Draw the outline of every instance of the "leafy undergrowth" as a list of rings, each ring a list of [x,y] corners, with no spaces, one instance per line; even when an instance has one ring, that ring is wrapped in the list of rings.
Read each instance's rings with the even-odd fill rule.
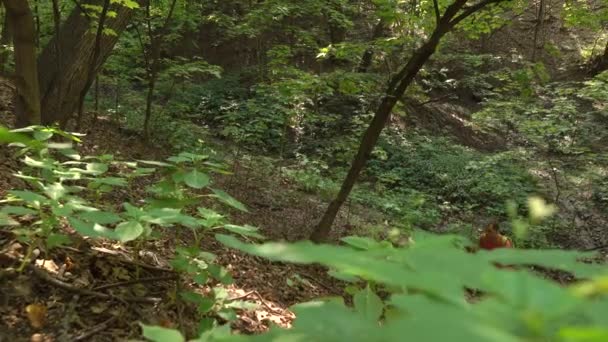
[[[269,262],[222,246],[211,235],[197,236],[190,230],[154,226],[154,239],[127,243],[132,237],[112,235],[120,229],[107,230],[94,226],[80,225],[65,214],[58,221],[46,222],[52,231],[34,234],[18,230],[2,229],[0,233],[1,292],[2,296],[0,330],[6,339],[87,340],[118,340],[140,337],[138,322],[179,328],[190,335],[195,335],[199,328],[201,312],[222,322],[232,321],[230,325],[237,332],[255,333],[267,330],[271,322],[288,327],[295,315],[287,309],[290,305],[324,296],[341,294],[344,284],[326,275],[322,267]],[[106,160],[92,159],[82,165],[93,173],[78,175],[92,178],[88,188],[94,196],[88,200],[108,215],[94,218],[115,225],[111,212],[120,213],[125,202],[141,206],[150,194],[145,190],[162,179],[162,175],[145,170],[153,166],[162,169],[162,164],[141,165],[132,169],[118,161],[145,159],[165,160],[169,155],[167,148],[142,144],[139,138],[120,131],[110,122],[103,119],[87,125],[89,133],[77,147],[82,156],[105,156]],[[309,227],[317,214],[318,202],[295,190],[290,190],[282,177],[255,182],[258,175],[241,170],[234,176],[218,174],[213,185],[217,190],[224,189],[246,204],[249,210],[244,212],[237,202],[226,201],[237,208],[230,211],[233,222],[261,226],[261,234],[280,239],[294,240],[307,233],[301,228]],[[2,148],[0,152],[6,154],[0,192],[34,201],[21,209],[13,203],[7,212],[21,215],[17,221],[23,227],[36,226],[39,217],[29,210],[35,207],[35,186],[26,186],[28,179],[17,179],[10,174],[23,168],[13,154],[19,150]],[[183,247],[198,239],[201,253],[214,253],[213,265],[218,265],[208,281],[197,280],[187,269],[185,274],[176,272],[176,256],[192,257]],[[197,195],[199,205],[227,212],[230,206],[220,207],[208,198]],[[200,300],[211,295],[215,300],[214,308],[202,309]],[[208,180],[202,176],[193,180],[195,189]],[[100,233],[97,239],[80,237],[95,235],[96,227]],[[126,176],[132,171],[142,173],[141,177]],[[265,201],[282,197],[280,204]],[[121,184],[120,177],[129,179],[128,184]],[[36,165],[30,158],[29,166],[36,170]],[[84,222],[89,217],[78,214]],[[64,196],[76,195],[67,190]],[[39,268],[23,262],[29,260]],[[52,204],[42,215],[53,209]]]

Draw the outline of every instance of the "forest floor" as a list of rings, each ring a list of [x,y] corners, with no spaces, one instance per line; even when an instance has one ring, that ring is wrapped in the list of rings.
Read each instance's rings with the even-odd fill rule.
[[[179,299],[175,273],[168,269],[176,248],[192,238],[186,234],[177,235],[174,231],[166,230],[161,238],[136,248],[106,241],[80,239],[76,247],[57,248],[50,252],[41,252],[35,262],[38,267],[31,266],[21,273],[6,270],[16,266],[15,260],[23,257],[26,248],[9,231],[0,231],[0,341],[113,341],[140,337],[138,322],[168,326],[178,326],[190,335],[196,331],[199,317],[194,308]],[[258,305],[256,309],[239,311],[238,320],[231,325],[236,332],[253,333],[267,330],[271,322],[287,328],[295,316],[287,308],[291,305],[316,298],[343,294],[344,284],[330,277],[322,267],[274,263],[225,248],[209,236],[203,240],[203,250],[216,254],[218,263],[231,270],[234,283],[226,288],[230,298],[238,298]],[[297,240],[307,235],[324,208],[324,203],[316,197],[301,192],[279,173],[271,177],[241,164],[234,175],[215,178],[215,186],[223,189],[248,206],[250,213],[231,213],[232,223],[259,226],[262,234],[274,240]],[[162,160],[170,154],[167,148],[144,143],[140,137],[127,134],[111,121],[102,119],[86,122],[83,131],[88,133],[79,149],[82,155],[112,154],[119,160],[137,159]],[[22,188],[27,185],[11,175],[21,166],[9,148],[0,146],[0,197],[4,197],[9,190]],[[132,185],[110,199],[119,207],[126,197],[144,199],[146,185],[145,181]],[[10,115],[10,91],[5,84],[0,84],[0,124],[12,126]],[[338,218],[337,227],[350,227],[351,215],[345,211]],[[33,304],[45,310],[44,314],[28,313],[25,308]],[[206,294],[211,288],[198,287],[192,282],[190,290]],[[371,211],[363,220],[377,215]],[[366,209],[358,207],[357,211],[365,213]],[[71,228],[63,227],[69,234]]]
[[[25,247],[9,232],[0,230],[0,341],[109,341],[139,338],[139,323],[178,327],[192,336],[196,330],[199,316],[193,306],[179,299],[175,272],[169,271],[169,262],[174,256],[176,246],[187,246],[192,236],[165,229],[161,238],[136,247],[105,241],[79,239],[77,246],[40,253],[34,265],[22,273],[4,271],[25,255]],[[209,236],[202,241],[202,249],[217,255],[217,262],[232,272],[234,284],[226,287],[229,298],[239,298],[258,305],[256,309],[239,311],[237,321],[231,325],[236,332],[253,333],[267,330],[271,322],[287,328],[295,317],[288,306],[315,298],[343,295],[345,284],[330,277],[322,267],[276,263],[228,249]],[[234,175],[215,177],[215,186],[228,192],[249,208],[249,213],[231,211],[229,217],[232,223],[257,226],[265,236],[272,240],[296,241],[307,236],[327,204],[317,196],[301,192],[279,168],[259,169],[244,162],[232,164]],[[101,117],[98,121],[86,121],[82,131],[88,133],[79,149],[82,155],[112,154],[119,160],[163,160],[171,153],[168,147],[148,144],[138,135],[123,130],[109,119]],[[588,195],[574,184],[568,184],[562,179],[560,207],[568,209],[563,216],[580,229],[571,229],[559,238],[561,246],[573,248],[593,247],[606,242],[606,219],[602,213],[587,209]],[[337,219],[334,237],[382,223],[382,216],[373,210],[359,206],[346,206]],[[0,146],[0,199],[11,189],[21,189],[27,185],[12,175],[21,165],[10,149]],[[140,179],[106,199],[119,207],[127,198],[135,201],[145,198],[145,188],[151,180]],[[0,124],[11,126],[11,90],[8,84],[0,82]],[[551,189],[553,180],[548,170],[539,170],[545,189]],[[33,304],[45,310],[45,315],[28,315],[26,308]],[[210,291],[211,287],[198,287],[192,282],[190,290],[204,294]]]

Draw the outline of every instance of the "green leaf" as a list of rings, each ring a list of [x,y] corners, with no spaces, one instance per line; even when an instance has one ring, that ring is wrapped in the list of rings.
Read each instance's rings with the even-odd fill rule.
[[[185,342],[185,339],[180,332],[174,329],[170,329],[158,326],[151,326],[140,324],[142,326],[143,336],[148,339],[154,342]]]
[[[214,195],[210,195],[217,198],[222,202],[234,208],[244,212],[248,212],[247,208],[240,202],[225,192],[221,190],[217,189],[210,189],[213,191]]]
[[[88,211],[86,212],[82,212],[77,215],[80,219],[91,222],[96,223],[103,225],[107,225],[114,224],[121,221],[121,217],[115,214],[110,212],[100,211]]]
[[[559,334],[565,341],[570,342],[603,342],[608,341],[608,329],[599,327],[564,327],[560,330]]]
[[[40,130],[34,131],[33,136],[36,140],[41,141],[45,141],[49,139],[53,136],[53,132],[52,131],[47,129],[42,129],[44,130]]]
[[[144,230],[143,226],[139,222],[133,221],[128,221],[122,223],[117,226],[115,230],[115,234],[116,238],[122,242],[128,242],[136,239],[143,234]]]
[[[0,226],[18,226],[19,224],[18,222],[10,218],[7,214],[0,212]]]
[[[27,165],[31,167],[45,169],[52,169],[53,167],[52,163],[50,163],[47,161],[42,161],[34,159],[26,155],[23,161],[26,165]]]
[[[372,239],[364,237],[354,236],[350,236],[341,239],[342,241],[351,246],[362,250],[367,250],[379,247],[381,247],[380,243]]]
[[[87,236],[97,238],[107,238],[114,239],[115,237],[114,231],[95,223],[91,223],[82,221],[73,217],[68,218],[68,219],[72,227],[83,236]]]
[[[37,214],[37,211],[27,208],[23,207],[11,206],[4,206],[0,211],[2,213],[10,215],[17,215],[21,216],[22,215],[30,215]]]
[[[381,299],[374,293],[368,285],[366,288],[360,291],[354,295],[353,299],[355,308],[358,312],[362,314],[369,320],[373,322],[378,322],[382,314],[384,305]]]
[[[109,168],[107,164],[99,163],[87,163],[86,166],[87,173],[89,173],[95,175],[99,175],[104,173],[108,171]]]
[[[124,186],[128,185],[127,181],[123,178],[117,177],[105,177],[101,178],[95,178],[92,183],[114,186]]]
[[[210,179],[208,175],[197,170],[192,170],[191,172],[187,173],[184,177],[184,182],[190,187],[197,189],[201,189],[209,185],[210,183]]]
[[[148,165],[163,167],[173,167],[174,165],[167,163],[158,161],[142,160],[136,160],[140,163]]]
[[[223,226],[224,229],[233,233],[238,234],[242,236],[251,237],[259,239],[264,239],[264,236],[258,233],[259,229],[255,227],[248,225],[246,225],[242,226],[238,225],[227,224]]]
[[[185,292],[180,292],[180,297],[189,302],[196,304],[200,313],[203,314],[207,313],[211,311],[215,304],[215,299],[211,297],[207,297],[195,292],[187,291],[183,291]]]
[[[55,201],[56,201],[64,197],[67,192],[67,189],[60,183],[54,183],[44,187],[44,193],[51,199]]]
[[[39,203],[46,203],[47,199],[43,196],[34,192],[30,191],[13,190],[8,192],[10,193],[10,194],[26,202],[34,203],[38,202]]]
[[[223,319],[229,322],[232,322],[236,320],[237,318],[237,316],[234,310],[227,308],[226,308],[217,312],[217,315]]]
[[[34,140],[23,134],[21,134],[16,130],[10,131],[6,128],[0,125],[0,143],[20,143],[24,145],[31,146],[38,146],[41,144]]]
[[[59,246],[68,245],[72,242],[70,238],[66,235],[62,234],[52,233],[47,237],[46,244],[46,245],[48,249],[52,249]]]

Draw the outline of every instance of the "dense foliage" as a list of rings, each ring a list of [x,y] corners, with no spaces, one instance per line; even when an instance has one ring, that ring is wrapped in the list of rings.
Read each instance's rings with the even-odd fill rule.
[[[138,322],[144,338],[154,341],[317,341],[532,341],[599,342],[608,340],[608,275],[604,254],[608,207],[608,45],[606,0],[540,1],[463,0],[369,1],[325,0],[206,1],[56,0],[49,2],[3,0],[0,68],[14,79],[14,120],[0,121],[0,155],[22,163],[15,167],[7,162],[7,196],[0,200],[0,235],[25,246],[25,254],[16,258],[0,245],[0,262],[11,264],[4,273],[40,273],[36,261],[64,249],[110,242],[133,253],[169,244],[170,264],[176,288],[162,297],[176,307],[177,323]],[[293,305],[295,319],[289,329],[272,326],[253,336],[233,333],[242,313],[257,307],[245,298],[229,296],[240,266],[220,259],[209,245],[277,263],[322,266],[345,287],[330,298],[318,298]],[[124,137],[140,140],[158,149],[163,158],[123,158],[119,151],[87,156],[86,135],[67,131],[95,131],[100,123],[111,125]],[[477,252],[479,228],[491,221],[517,247]],[[289,233],[272,231],[272,221],[257,229],[251,222],[261,205],[284,211]],[[252,209],[230,194],[234,191],[248,194]],[[262,243],[266,236],[284,236],[288,241]],[[302,232],[291,216],[295,210],[305,225]],[[292,242],[303,237],[328,243]],[[102,294],[102,298],[123,301],[121,296]],[[184,318],[179,302],[191,309]],[[323,216],[319,208],[331,203]]]

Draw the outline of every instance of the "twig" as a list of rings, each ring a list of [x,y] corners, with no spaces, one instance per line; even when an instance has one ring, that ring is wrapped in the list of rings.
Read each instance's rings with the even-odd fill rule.
[[[154,271],[157,271],[171,273],[178,273],[172,269],[168,269],[160,267],[150,265],[134,261],[117,258],[120,262],[133,265],[138,266],[142,268]]]
[[[449,94],[445,94],[438,97],[432,98],[426,101],[418,103],[415,104],[414,107],[421,107],[431,103],[438,102],[442,101],[442,100],[450,98],[456,95],[455,93],[447,93]]]
[[[600,250],[608,248],[608,244],[604,244],[602,245],[590,248],[583,250],[584,252],[588,252]]]
[[[119,317],[115,316],[95,326],[88,331],[76,337],[74,337],[72,341],[83,341],[88,339],[94,335],[104,330]]]
[[[252,295],[255,295],[262,305],[271,312],[277,314],[283,314],[285,310],[277,310],[271,307],[263,298],[258,291],[254,290],[243,294],[243,295],[232,298],[229,299],[229,301],[244,299]]]
[[[151,277],[135,279],[127,281],[120,282],[99,286],[93,289],[95,291],[105,290],[106,289],[118,287],[131,285],[141,283],[153,282],[157,281],[170,280],[177,280],[179,275],[175,274],[176,275],[163,276]]]
[[[300,272],[297,273],[299,274],[323,287],[330,292],[334,292],[335,290],[335,289],[321,281],[315,277],[311,275],[300,271]]]
[[[228,298],[228,301],[231,301],[240,300],[250,296],[251,295],[255,293],[255,291],[250,291],[242,295],[230,298]]]
[[[47,282],[52,285],[68,291],[90,296],[107,299],[113,299],[122,301],[126,302],[145,303],[150,303],[154,304],[159,302],[162,300],[159,298],[147,297],[142,297],[124,298],[111,295],[95,291],[79,288],[64,282],[53,277],[46,272],[39,268],[29,263],[29,269],[39,278]]]

